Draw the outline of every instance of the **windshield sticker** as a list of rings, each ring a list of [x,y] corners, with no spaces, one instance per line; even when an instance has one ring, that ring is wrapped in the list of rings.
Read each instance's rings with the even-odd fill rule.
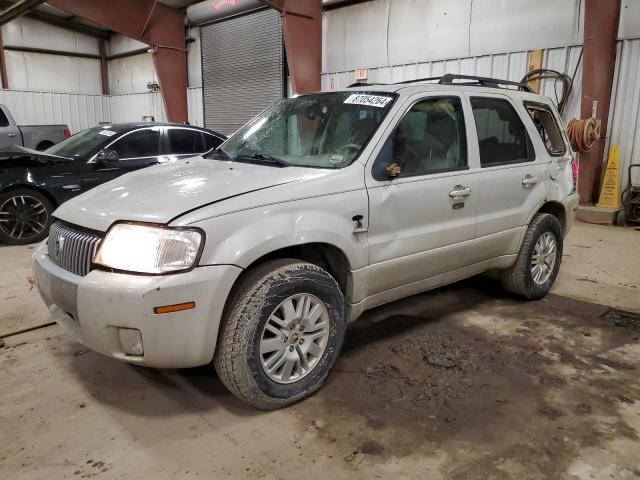
[[[107,130],[102,130],[98,133],[101,135],[105,135],[104,136],[110,137],[116,134],[116,132],[115,131]]]
[[[356,94],[351,94],[344,102],[344,104],[352,104],[370,106],[374,107],[383,108],[392,100],[392,97],[374,95]]]
[[[329,160],[331,162],[329,163],[335,164],[333,165],[340,164],[343,160],[343,155],[339,155],[335,154],[336,155],[332,155]]]

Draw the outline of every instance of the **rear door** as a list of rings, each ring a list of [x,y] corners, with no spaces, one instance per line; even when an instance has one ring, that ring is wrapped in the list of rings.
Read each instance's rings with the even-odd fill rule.
[[[451,94],[423,95],[412,97],[392,128],[378,154],[367,182],[370,204],[369,234],[371,274],[369,296],[403,286],[403,292],[420,290],[418,282],[474,263],[473,249],[468,247],[474,238],[480,186],[479,167],[477,163],[477,149],[468,148],[471,116],[464,98],[452,92]],[[396,177],[389,176],[389,171],[395,171]]]
[[[481,187],[478,209],[476,237],[483,240],[483,256],[487,259],[509,254],[517,253],[522,233],[532,214],[545,199],[548,174],[546,156],[536,151],[529,135],[534,132],[529,130],[526,125],[529,120],[523,106],[515,103],[509,97],[499,94],[475,94],[469,94],[469,100],[473,114],[475,135],[479,147]]]

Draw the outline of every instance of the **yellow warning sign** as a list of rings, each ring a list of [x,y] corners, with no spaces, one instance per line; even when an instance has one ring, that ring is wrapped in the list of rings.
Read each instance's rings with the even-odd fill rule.
[[[620,208],[619,169],[619,147],[613,144],[610,148],[604,179],[601,190],[597,207],[612,208]]]

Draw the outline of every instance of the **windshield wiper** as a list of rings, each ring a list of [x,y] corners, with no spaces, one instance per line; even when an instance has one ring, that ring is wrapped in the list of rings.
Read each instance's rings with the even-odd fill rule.
[[[204,158],[213,158],[213,154],[218,154],[222,155],[225,159],[231,159],[231,156],[226,152],[219,147],[210,151],[205,155],[204,154]]]
[[[233,160],[238,161],[255,161],[262,162],[273,163],[281,167],[287,167],[292,165],[290,163],[280,158],[271,155],[267,155],[259,153],[255,153],[250,155],[240,155],[236,156]]]

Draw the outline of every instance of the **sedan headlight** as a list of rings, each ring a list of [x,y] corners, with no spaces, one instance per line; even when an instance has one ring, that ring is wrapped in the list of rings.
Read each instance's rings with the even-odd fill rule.
[[[114,225],[109,229],[105,238],[101,243],[94,259],[95,264],[112,269],[137,273],[156,274],[173,273],[190,269],[197,263],[203,239],[203,233],[197,229],[175,228],[139,224],[119,223]]]

